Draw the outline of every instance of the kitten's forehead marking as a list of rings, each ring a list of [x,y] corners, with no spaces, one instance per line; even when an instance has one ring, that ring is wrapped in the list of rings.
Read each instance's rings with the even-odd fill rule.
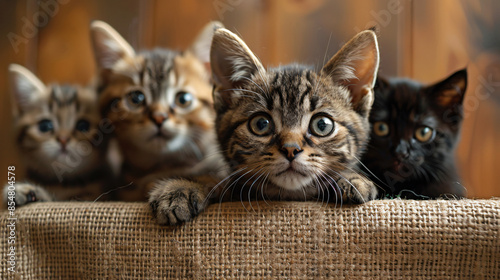
[[[153,102],[163,101],[168,92],[167,92],[171,87],[177,83],[177,76],[174,67],[174,58],[178,53],[171,51],[157,49],[143,54],[145,58],[143,75],[147,76],[141,80],[143,80],[143,86],[149,89],[152,96]]]

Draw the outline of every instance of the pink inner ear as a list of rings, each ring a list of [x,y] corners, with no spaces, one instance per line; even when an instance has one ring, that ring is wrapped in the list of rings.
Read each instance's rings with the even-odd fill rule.
[[[374,56],[378,55],[373,51],[369,50],[364,52],[364,56],[363,59],[352,61],[352,67],[354,70],[354,75],[357,77],[344,81],[343,83],[350,90],[352,99],[352,103],[356,106],[367,94],[369,94],[374,85],[374,83],[377,65],[373,63],[378,59]]]

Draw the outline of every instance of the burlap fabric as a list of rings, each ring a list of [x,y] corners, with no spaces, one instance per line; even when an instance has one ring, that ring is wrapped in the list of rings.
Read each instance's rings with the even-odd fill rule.
[[[182,279],[246,278],[315,279],[327,278],[364,279],[499,279],[500,272],[500,200],[484,200],[436,201],[414,201],[394,200],[374,201],[358,206],[336,206],[310,202],[264,203],[242,204],[237,202],[212,205],[194,221],[178,227],[161,227],[155,224],[145,203],[37,203],[16,209],[16,274],[19,279]],[[12,274],[7,271],[8,250],[6,226],[1,227],[2,242],[0,253],[2,260],[0,278],[5,279]],[[1,225],[7,224],[8,213],[2,211],[0,218]]]

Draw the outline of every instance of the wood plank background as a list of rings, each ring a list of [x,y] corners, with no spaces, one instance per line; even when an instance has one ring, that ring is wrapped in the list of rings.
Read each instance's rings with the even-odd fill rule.
[[[37,74],[44,82],[87,83],[93,78],[95,66],[90,46],[89,25],[92,20],[103,20],[110,24],[137,49],[151,48],[157,46],[182,49],[190,44],[200,29],[210,20],[221,20],[227,28],[239,34],[266,65],[276,65],[299,62],[319,67],[346,41],[359,31],[374,25],[379,27],[381,58],[380,73],[386,76],[406,76],[428,83],[434,82],[465,66],[469,69],[469,83],[465,105],[466,114],[457,159],[470,197],[486,198],[500,195],[499,178],[500,151],[497,147],[500,142],[500,32],[500,4],[492,0],[470,0],[466,1],[444,0],[379,0],[375,1],[353,0],[349,1],[337,0],[182,0],[105,0],[28,0],[12,1],[2,0],[0,33],[3,37],[0,41],[0,122],[3,133],[0,139],[0,170],[6,170],[8,165],[20,166],[11,133],[12,129],[11,105],[7,72],[8,63],[23,64]],[[21,41],[13,44],[9,38],[13,33],[21,37]],[[6,182],[6,175],[0,177],[0,182]],[[18,180],[22,179],[22,173],[18,173]]]

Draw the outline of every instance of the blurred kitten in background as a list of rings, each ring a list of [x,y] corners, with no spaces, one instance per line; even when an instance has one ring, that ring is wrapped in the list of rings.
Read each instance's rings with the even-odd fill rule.
[[[213,130],[215,114],[213,109],[212,88],[208,68],[210,46],[214,29],[222,24],[215,22],[209,23],[201,32],[190,48],[182,52],[159,48],[137,52],[109,25],[100,21],[94,21],[91,26],[91,32],[96,60],[99,70],[99,106],[103,117],[109,119],[116,128],[115,133],[124,159],[122,173],[125,183],[134,183],[129,187],[117,191],[119,199],[129,201],[145,200],[150,189],[162,179],[180,176],[194,176],[202,174],[211,174],[216,178],[225,174],[223,162],[217,151],[216,137]]]
[[[386,79],[379,77],[375,87],[375,101],[370,116],[372,127],[371,139],[368,146],[368,150],[363,159],[364,164],[372,173],[372,179],[385,190],[384,196],[409,198],[464,197],[467,193],[461,183],[455,163],[454,153],[459,136],[463,115],[462,103],[465,95],[467,83],[467,72],[465,68],[443,80],[431,85],[424,85],[416,81],[405,79]]]
[[[106,191],[113,177],[113,173],[106,159],[108,139],[112,129],[110,123],[102,122],[97,107],[97,97],[94,90],[80,86],[51,84],[46,86],[33,74],[28,70],[20,65],[12,64],[9,69],[13,101],[14,122],[16,142],[22,160],[26,169],[27,182],[16,182],[15,187],[15,201],[18,206],[37,201],[70,200],[95,200]],[[7,199],[8,184],[4,188],[4,203]]]

